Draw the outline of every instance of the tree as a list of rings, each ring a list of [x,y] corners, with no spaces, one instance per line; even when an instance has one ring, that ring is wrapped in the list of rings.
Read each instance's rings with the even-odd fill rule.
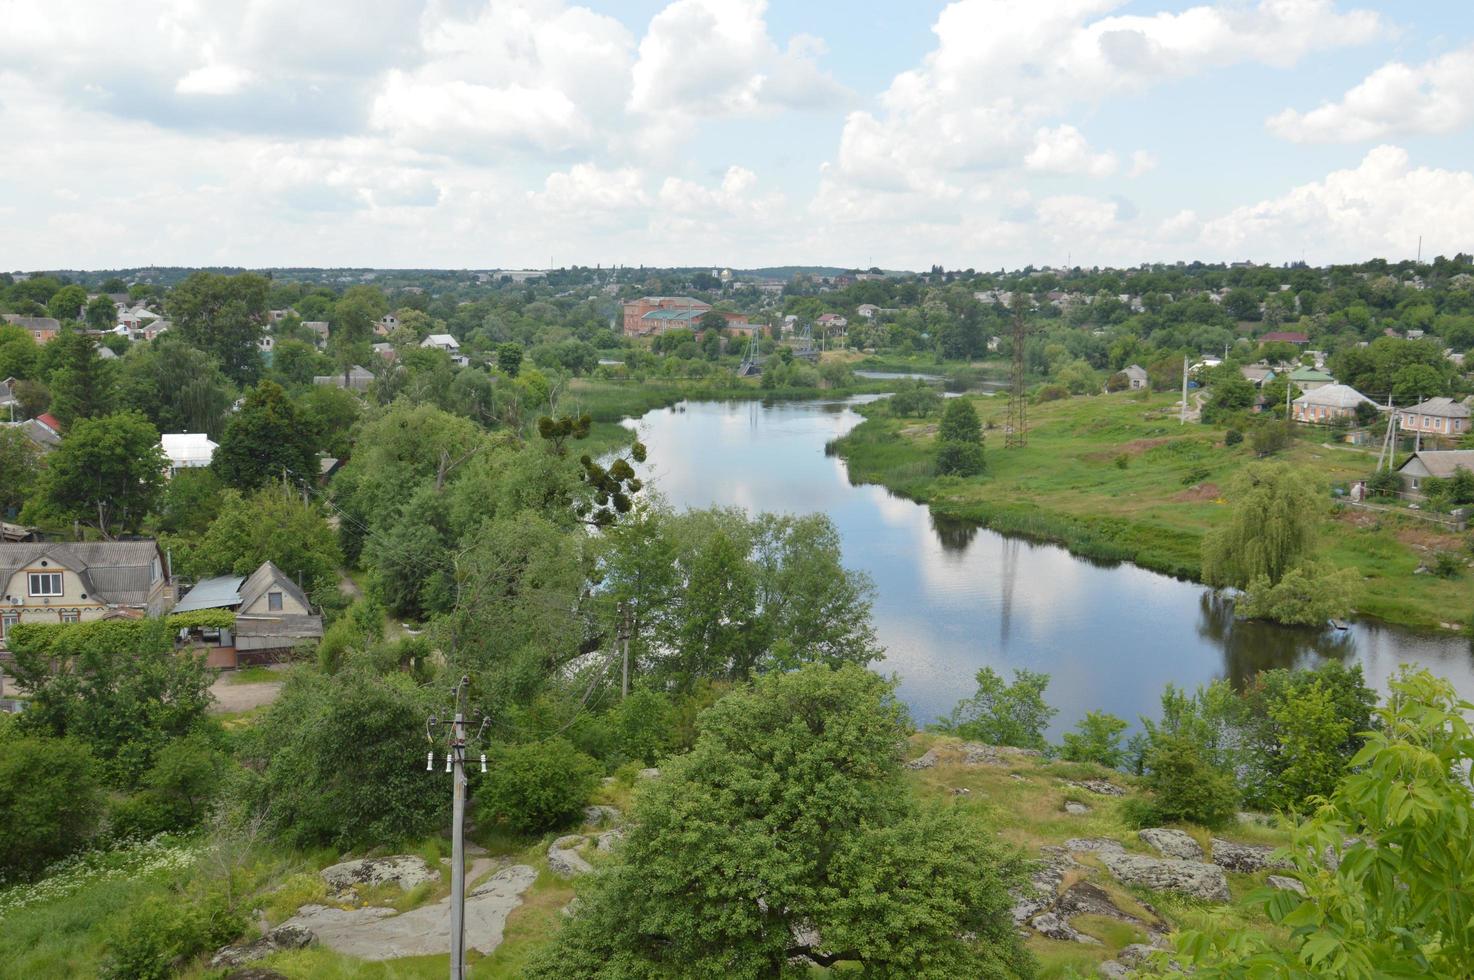
[[[228,489],[221,497],[219,515],[210,525],[191,562],[191,571],[201,575],[233,573],[247,576],[268,559],[293,579],[299,579],[310,595],[336,591],[342,557],[333,531],[317,510],[303,501],[295,489],[278,486],[266,486],[247,497]]]
[[[516,378],[520,372],[523,356],[521,345],[510,342],[499,344],[496,350],[496,361],[499,372],[507,378]]]
[[[941,396],[933,386],[921,380],[910,380],[898,383],[896,390],[888,402],[891,413],[899,417],[928,415],[939,407],[942,400]]]
[[[1006,684],[1001,676],[990,667],[983,667],[976,674],[978,689],[973,696],[958,703],[948,717],[934,726],[938,730],[991,745],[1005,745],[1042,750],[1046,747],[1044,732],[1056,711],[1044,702],[1042,694],[1049,681],[1049,675],[1024,669],[1015,669],[1013,684]]]
[[[77,741],[48,738],[0,737],[0,825],[6,829],[0,836],[0,877],[28,878],[39,874],[47,865],[80,848],[93,833],[102,810],[103,796],[96,774],[96,765],[88,749]]]
[[[48,460],[42,488],[43,506],[58,516],[91,524],[105,536],[136,531],[153,508],[163,486],[166,463],[155,427],[139,412],[124,412],[113,415],[78,421]]]
[[[171,332],[166,332],[147,344],[136,345],[122,360],[118,399],[126,406],[143,412],[164,433],[203,432],[217,439],[221,434],[234,397],[230,383],[211,356],[192,347]]]
[[[797,672],[764,676],[752,688],[733,691],[702,714],[693,750],[665,761],[661,777],[638,795],[628,837],[613,862],[596,871],[555,941],[526,968],[530,978],[755,977],[807,975],[809,964],[856,963],[861,975],[930,978],[1031,976],[1034,964],[1013,930],[1008,889],[1021,882],[1019,858],[1000,847],[967,806],[920,806],[902,781],[898,746],[908,727],[890,683],[863,668],[810,666]]]
[[[1227,824],[1236,811],[1239,797],[1232,776],[1205,757],[1196,741],[1183,732],[1152,731],[1144,762],[1146,787],[1153,793],[1145,823],[1189,822],[1212,828]]]
[[[1212,384],[1211,396],[1202,413],[1204,424],[1221,424],[1237,413],[1247,410],[1254,403],[1255,389],[1236,367],[1230,364],[1224,367]]]
[[[95,341],[89,336],[67,329],[51,342],[57,345],[55,355],[57,366],[50,376],[51,402],[50,412],[65,426],[69,427],[78,420],[105,415],[112,411],[115,403],[115,372],[114,365],[97,357]]]
[[[86,290],[77,284],[70,284],[63,287],[55,293],[47,303],[47,314],[60,321],[72,321],[80,319],[84,308],[88,302]]]
[[[85,323],[89,329],[101,331],[111,330],[115,326],[117,314],[114,302],[107,295],[98,295],[88,302],[85,311]]]
[[[1202,544],[1203,577],[1211,586],[1244,588],[1257,578],[1265,578],[1271,587],[1312,551],[1322,510],[1320,495],[1310,481],[1286,463],[1255,463],[1244,468],[1231,485],[1228,496],[1233,503],[1227,524],[1208,533]]]
[[[250,384],[260,371],[260,358],[257,346],[266,320],[269,281],[259,275],[248,273],[232,276],[200,271],[193,273],[169,292],[167,309],[176,329],[186,342],[214,357],[228,377],[240,384]]]
[[[1257,457],[1266,457],[1282,451],[1290,446],[1293,440],[1292,423],[1267,420],[1249,429],[1249,444]]]
[[[981,424],[970,400],[962,397],[947,400],[938,429],[937,458],[937,469],[940,474],[947,475],[970,476],[981,472],[984,467]]]
[[[1069,761],[1091,762],[1110,768],[1119,768],[1125,760],[1125,753],[1120,744],[1120,738],[1128,726],[1126,721],[1108,713],[1090,710],[1077,726],[1078,731],[1064,733],[1061,757]]]
[[[1333,791],[1293,833],[1293,844],[1283,852],[1294,868],[1284,873],[1300,882],[1303,892],[1262,889],[1250,895],[1278,928],[1274,933],[1236,928],[1221,932],[1187,931],[1177,941],[1171,977],[1185,973],[1210,980],[1237,980],[1265,976],[1334,976],[1362,980],[1391,976],[1448,977],[1468,975],[1470,949],[1474,949],[1474,899],[1466,885],[1474,876],[1474,840],[1469,817],[1474,799],[1467,773],[1474,758],[1474,730],[1467,719],[1474,705],[1457,697],[1450,684],[1422,670],[1405,669],[1390,683],[1391,693],[1379,714],[1381,721]]]
[[[21,429],[0,425],[0,470],[5,476],[0,482],[0,516],[20,509],[35,490],[40,474],[40,454],[37,448]]]
[[[576,749],[564,738],[555,738],[543,743],[510,746],[496,750],[490,774],[482,780],[476,792],[476,801],[481,818],[489,825],[502,820],[516,832],[528,834],[561,828],[577,820],[597,783],[599,770],[593,759]]]
[[[30,333],[23,328],[5,323],[0,323],[0,379],[8,378],[27,379],[35,377],[40,357],[40,351]]]
[[[1323,562],[1306,562],[1288,570],[1277,583],[1271,583],[1266,575],[1256,576],[1247,586],[1236,606],[1237,615],[1251,619],[1264,619],[1291,625],[1320,626],[1330,619],[1346,616],[1351,610],[1359,575],[1355,569],[1334,567]]]
[[[759,618],[757,583],[744,554],[736,542],[723,532],[718,532],[696,555],[690,566],[688,587],[683,605],[684,613],[678,636],[677,672],[688,687],[699,677],[726,676],[746,679],[756,666],[767,641]]]
[[[241,410],[228,421],[211,465],[226,483],[243,490],[251,490],[284,476],[295,485],[316,478],[318,470],[311,432],[284,390],[274,382],[263,381],[247,393]]]

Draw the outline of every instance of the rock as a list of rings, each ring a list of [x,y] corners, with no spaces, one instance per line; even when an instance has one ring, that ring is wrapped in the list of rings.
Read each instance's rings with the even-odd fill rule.
[[[1139,839],[1163,856],[1183,860],[1202,861],[1204,857],[1202,849],[1196,840],[1184,831],[1165,828],[1148,828],[1138,832]]]
[[[1045,851],[1045,857],[1036,868],[1026,886],[1013,894],[1015,902],[1012,908],[1012,915],[1016,924],[1022,925],[1035,915],[1049,908],[1054,904],[1058,889],[1068,870],[1076,864],[1066,853],[1055,849]]]
[[[1322,862],[1326,868],[1332,871],[1338,870],[1341,861],[1349,849],[1354,845],[1361,843],[1361,839],[1356,837],[1345,838],[1339,851],[1332,845],[1327,845],[1322,852]]]
[[[1251,873],[1273,867],[1283,868],[1291,866],[1287,861],[1271,859],[1274,848],[1269,845],[1240,844],[1216,837],[1212,839],[1212,860],[1214,864],[1232,871],[1243,873]]]
[[[1107,978],[1125,978],[1130,976],[1130,970],[1121,963],[1115,960],[1106,960],[1097,965],[1097,972],[1099,976]]]
[[[1064,803],[1064,810],[1067,814],[1076,815],[1083,815],[1089,813],[1091,808],[1083,803],[1071,800]]]
[[[572,877],[593,871],[592,866],[578,853],[577,848],[587,844],[587,838],[580,835],[567,835],[557,839],[549,848],[547,853],[549,868],[556,874],[562,877]]]
[[[923,755],[906,763],[905,768],[912,770],[921,770],[931,768],[935,766],[937,762],[937,756],[936,749],[932,748],[927,750]]]
[[[1226,876],[1222,868],[1214,864],[1165,858],[1156,858],[1119,851],[1106,851],[1101,853],[1101,858],[1112,875],[1124,884],[1160,891],[1170,891],[1209,901],[1228,902],[1231,897]]]
[[[621,811],[616,807],[605,805],[591,805],[584,808],[584,823],[593,826],[613,825],[619,823],[621,819]]]
[[[595,839],[596,843],[596,849],[601,852],[611,852],[616,845],[624,839],[625,835],[624,831],[618,829],[614,829],[597,835]]]
[[[1156,947],[1146,944],[1130,944],[1119,951],[1116,955],[1117,960],[1129,967],[1141,967],[1153,954],[1158,951]]]
[[[443,955],[449,947],[450,925],[450,903],[448,898],[398,915],[392,908],[374,907],[344,910],[318,905],[305,905],[283,925],[310,929],[324,946],[361,959],[379,961],[410,956]],[[536,879],[536,870],[526,865],[513,865],[498,872],[466,897],[464,926],[467,946],[489,955],[501,944],[507,915],[522,903],[522,895]]]
[[[956,796],[971,795],[971,789],[964,787],[955,787],[950,790],[952,796]]]
[[[1036,931],[1050,939],[1100,945],[1100,940],[1079,932],[1062,917],[1051,912],[1046,912],[1033,918],[1029,924]]]
[[[970,766],[1008,766],[1032,762],[1042,758],[1042,752],[1037,750],[1010,746],[995,746],[971,742],[962,744],[963,764]]]
[[[639,770],[638,777],[642,779],[652,779],[659,778],[660,774],[659,768],[652,767]]]
[[[421,857],[410,855],[399,855],[389,857],[361,859],[340,863],[322,870],[319,875],[331,890],[343,891],[356,885],[375,886],[385,884],[395,884],[402,889],[407,890],[426,882],[439,881],[439,873],[429,868]]]
[[[232,971],[224,976],[223,980],[290,980],[285,975],[273,970],[265,968],[248,967]]]
[[[1263,813],[1246,811],[1238,811],[1236,817],[1238,822],[1256,826],[1272,826],[1273,819],[1272,815]]]
[[[1141,926],[1153,932],[1165,931],[1165,925],[1159,921],[1148,921],[1125,911],[1119,907],[1109,893],[1091,882],[1082,880],[1075,883],[1060,896],[1053,909],[1056,913],[1069,918],[1079,915],[1093,915]]]
[[[1082,780],[1062,780],[1065,784],[1090,791],[1099,795],[1114,796],[1125,796],[1126,790],[1104,779],[1096,778]]]
[[[211,960],[209,965],[213,969],[241,965],[261,959],[280,951],[304,948],[316,942],[317,938],[313,932],[299,926],[283,924],[255,941],[245,945],[228,945],[219,950]]]
[[[1074,838],[1066,840],[1063,846],[1067,851],[1076,852],[1105,853],[1125,853],[1124,846],[1119,842],[1109,838],[1098,837],[1096,838]]]
[[[1293,891],[1303,897],[1306,893],[1303,883],[1296,879],[1284,876],[1271,874],[1267,876],[1266,883],[1271,887],[1276,889]]]

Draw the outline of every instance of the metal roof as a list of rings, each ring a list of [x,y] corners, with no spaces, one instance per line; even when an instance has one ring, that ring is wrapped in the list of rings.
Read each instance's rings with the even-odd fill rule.
[[[27,567],[39,567],[43,560],[78,574],[88,595],[110,604],[142,606],[147,605],[155,581],[155,564],[159,567],[162,579],[162,561],[156,542],[152,540],[141,541],[0,543],[0,586],[7,585],[15,572]]]
[[[229,575],[203,579],[192,588],[174,607],[173,612],[185,612],[218,608],[232,608],[241,601],[241,588],[245,580],[243,576]]]

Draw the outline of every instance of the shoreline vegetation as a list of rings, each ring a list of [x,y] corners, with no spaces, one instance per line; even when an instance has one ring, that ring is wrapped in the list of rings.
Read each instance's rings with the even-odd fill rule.
[[[885,408],[858,406],[867,419],[828,448],[845,460],[852,483],[877,485],[927,506],[939,521],[969,521],[1003,534],[1062,546],[1078,557],[1101,562],[1125,562],[1182,579],[1202,582],[1200,548],[1204,534],[1227,518],[1228,508],[1220,492],[1234,472],[1255,457],[1245,445],[1225,446],[1223,428],[1178,423],[1173,395],[1123,392],[1030,405],[1029,444],[1021,450],[1001,449],[1005,399],[972,398],[985,428],[987,470],[978,477],[937,476],[933,462],[937,422],[926,418],[894,418]],[[1361,577],[1355,600],[1356,615],[1432,632],[1458,630],[1467,614],[1467,582],[1417,572],[1441,552],[1463,550],[1461,538],[1414,519],[1337,508],[1323,520],[1320,535],[1326,557],[1340,567],[1354,567]],[[1301,429],[1280,458],[1315,472],[1329,488],[1370,474],[1375,451],[1326,442],[1330,432]]]

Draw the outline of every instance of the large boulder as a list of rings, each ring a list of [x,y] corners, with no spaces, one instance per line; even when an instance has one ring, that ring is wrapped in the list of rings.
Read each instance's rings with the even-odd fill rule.
[[[1144,919],[1120,908],[1108,892],[1089,881],[1083,880],[1074,883],[1060,896],[1052,911],[1068,918],[1085,915],[1108,918],[1142,927],[1154,934],[1168,931],[1166,924],[1157,918]],[[1155,915],[1155,910],[1148,907],[1149,911]]]
[[[1101,837],[1094,838],[1074,838],[1066,840],[1063,845],[1066,850],[1072,852],[1103,853],[1124,853],[1124,846],[1119,842],[1113,839]]]
[[[600,852],[612,852],[615,848],[625,837],[625,832],[617,828],[599,834],[595,836],[596,849]]]
[[[1307,894],[1304,884],[1300,880],[1285,876],[1271,874],[1266,877],[1266,884],[1275,889],[1292,891],[1303,897]]]
[[[356,885],[373,886],[393,883],[402,889],[408,890],[426,882],[439,881],[439,873],[431,869],[421,857],[410,855],[399,855],[387,857],[362,859],[345,862],[323,869],[319,875],[331,890],[344,891]]]
[[[1084,789],[1099,795],[1114,796],[1124,796],[1127,790],[1118,786],[1105,779],[1097,778],[1090,778],[1082,780],[1062,780],[1067,785]]]
[[[1212,862],[1226,869],[1241,873],[1252,873],[1270,868],[1286,868],[1291,867],[1290,861],[1272,859],[1274,847],[1267,845],[1242,844],[1215,837],[1212,840]]]
[[[1027,884],[1013,893],[1012,915],[1016,924],[1022,925],[1034,916],[1050,908],[1055,902],[1058,890],[1068,870],[1076,864],[1065,852],[1055,849],[1047,849],[1043,860],[1036,866]]]
[[[616,807],[605,805],[590,805],[584,808],[584,824],[595,827],[607,825],[612,826],[617,825],[621,819],[621,811]]]
[[[1063,917],[1051,912],[1046,912],[1033,918],[1030,923],[1031,927],[1045,937],[1061,941],[1070,941],[1079,943],[1100,945],[1101,941],[1093,937],[1079,932]]]
[[[1043,757],[1039,750],[1007,746],[996,746],[972,742],[966,742],[958,746],[948,745],[934,746],[918,758],[907,763],[906,767],[913,770],[932,768],[941,762],[970,767],[984,766],[1003,767],[1034,763]]]
[[[318,937],[310,930],[297,925],[283,924],[260,938],[248,944],[226,946],[219,950],[210,961],[210,968],[217,969],[241,965],[252,962],[281,951],[304,948],[315,943]]]
[[[1100,853],[1100,857],[1112,875],[1124,884],[1160,891],[1169,891],[1208,901],[1227,902],[1231,897],[1226,876],[1221,866],[1206,863],[1148,856],[1108,850]]]
[[[559,838],[550,845],[547,853],[549,868],[554,874],[569,878],[593,871],[592,867],[577,850],[586,844],[588,839],[581,835],[566,835]]]
[[[1204,857],[1202,849],[1196,840],[1184,831],[1166,828],[1148,828],[1138,832],[1139,839],[1163,856],[1183,860],[1202,861]]]

